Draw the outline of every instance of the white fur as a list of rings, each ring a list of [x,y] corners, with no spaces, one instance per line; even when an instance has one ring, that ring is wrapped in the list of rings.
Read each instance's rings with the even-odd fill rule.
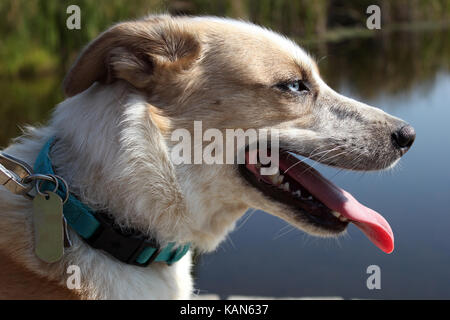
[[[52,154],[53,163],[61,169],[58,173],[66,178],[73,192],[78,192],[85,203],[95,208],[104,207],[122,213],[117,220],[124,224],[145,223],[152,230],[151,213],[160,211],[165,214],[170,214],[170,208],[159,209],[145,200],[147,192],[153,192],[159,188],[147,190],[153,186],[136,185],[131,167],[126,171],[120,171],[120,165],[125,166],[135,159],[123,159],[124,153],[119,150],[118,139],[126,140],[128,135],[138,140],[139,135],[133,134],[133,130],[146,129],[138,123],[145,120],[142,108],[142,99],[133,95],[126,97],[124,101],[118,99],[123,92],[123,84],[118,83],[109,87],[94,86],[83,93],[65,101],[59,105],[49,126],[41,129],[30,128],[27,138],[22,138],[4,151],[32,165],[40,149],[51,136],[56,135],[61,139],[69,139],[71,146],[70,150],[65,149],[63,154],[56,150]],[[62,260],[56,264],[48,265],[37,260],[32,249],[33,245],[30,237],[28,241],[29,246],[18,258],[23,261],[27,261],[27,267],[47,278],[55,280],[64,285],[67,278],[66,267],[70,265],[78,265],[81,270],[81,290],[88,298],[97,299],[188,299],[192,293],[193,283],[190,275],[191,261],[190,253],[170,267],[162,263],[154,263],[148,269],[124,264],[90,247],[71,231],[72,247],[67,249]],[[17,230],[22,230],[26,224],[27,229],[31,231],[31,202],[21,197],[14,197],[2,187],[0,193],[2,207],[10,207],[11,211],[0,210],[0,219],[13,219],[14,215],[21,217],[9,228],[0,233],[0,245],[14,252],[17,248],[11,248],[10,240],[17,237]],[[175,235],[176,231],[161,233],[158,238],[164,246],[169,241],[180,240],[182,232]],[[123,121],[133,121],[132,125],[120,132],[121,126],[117,122],[118,114],[125,109]],[[128,173],[131,186],[136,186],[135,192],[128,192],[123,186],[127,185],[125,180]],[[135,145],[134,155],[138,158],[145,155],[144,150]],[[14,212],[16,202],[27,207],[20,212]],[[139,141],[129,142],[127,147],[132,148],[131,144]],[[152,141],[142,141],[141,146]],[[148,168],[150,174],[156,170]],[[168,225],[166,229],[175,228]]]

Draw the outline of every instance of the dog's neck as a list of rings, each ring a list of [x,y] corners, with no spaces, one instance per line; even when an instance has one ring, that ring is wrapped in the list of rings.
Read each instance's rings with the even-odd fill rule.
[[[244,204],[235,201],[240,198],[229,185],[231,181],[220,181],[217,177],[226,166],[215,166],[205,167],[192,165],[172,166],[166,149],[167,144],[149,118],[148,106],[143,98],[137,95],[130,95],[128,89],[122,84],[118,83],[107,87],[96,85],[81,94],[66,100],[57,107],[49,126],[38,129],[33,129],[5,151],[33,165],[39,151],[50,137],[56,136],[59,140],[52,150],[52,162],[57,172],[66,179],[74,193],[78,194],[83,202],[95,209],[108,208],[118,223],[137,226],[142,230],[152,230],[163,246],[166,242],[189,243],[203,251],[213,250],[224,238],[247,208]],[[91,248],[71,232],[73,246],[65,253],[61,263],[47,264],[39,261],[34,255],[31,221],[31,204],[20,197],[11,197],[10,193],[0,192],[2,212],[6,218],[2,220],[0,238],[1,247],[18,257],[23,265],[42,276],[58,281],[64,289],[68,275],[66,270],[69,265],[76,265],[86,272],[82,274],[82,296],[89,298],[188,298],[192,289],[189,254],[170,267],[163,263],[158,263],[147,268],[125,265]],[[24,230],[24,224],[27,235],[18,234],[16,230]]]
[[[233,194],[223,195],[224,186],[216,178],[224,167],[186,165],[174,167],[169,158],[168,146],[157,127],[152,121],[148,103],[139,94],[132,94],[127,84],[119,83],[107,86],[95,85],[85,92],[67,100],[59,105],[51,122],[51,126],[59,140],[52,150],[52,161],[58,173],[66,179],[74,193],[80,196],[81,200],[92,208],[99,210],[106,209],[113,214],[117,224],[128,227],[133,226],[143,231],[148,231],[155,235],[163,246],[172,241],[181,244],[189,242],[202,251],[214,250],[234,226],[234,222],[246,211],[247,207],[243,204],[235,201],[238,197]],[[214,185],[205,185],[205,181],[215,181]],[[89,121],[82,120],[89,115]],[[210,202],[215,198],[221,201]]]
[[[95,210],[106,210],[113,215],[116,223],[124,227],[133,227],[144,232],[151,232],[163,246],[173,241],[181,244],[187,236],[182,227],[185,208],[182,194],[179,189],[173,170],[161,150],[164,146],[158,143],[157,131],[151,133],[152,127],[148,125],[148,114],[145,103],[138,103],[139,98],[124,96],[125,86],[115,85],[112,89],[95,86],[84,93],[65,101],[59,105],[50,124],[58,140],[52,148],[51,157],[56,172],[68,182],[73,193],[78,195],[81,201]],[[181,222],[177,229],[163,217],[175,217]],[[88,116],[89,120],[84,119]]]

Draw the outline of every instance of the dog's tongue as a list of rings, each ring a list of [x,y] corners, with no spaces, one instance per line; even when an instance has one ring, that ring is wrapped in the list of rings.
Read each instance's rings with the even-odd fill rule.
[[[291,167],[288,171],[289,176],[293,177],[312,194],[329,208],[339,213],[348,219],[353,223],[378,247],[383,251],[390,254],[394,248],[394,237],[391,228],[387,222],[380,214],[358,202],[351,194],[335,185],[324,177],[317,171],[294,158],[292,155],[280,161],[280,168],[284,171]]]

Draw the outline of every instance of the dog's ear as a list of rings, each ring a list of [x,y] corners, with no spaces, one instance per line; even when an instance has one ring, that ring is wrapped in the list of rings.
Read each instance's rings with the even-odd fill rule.
[[[109,83],[117,79],[122,79],[127,81],[138,89],[142,89],[150,85],[153,80],[156,70],[176,72],[190,67],[200,54],[200,43],[194,34],[190,33],[181,25],[172,21],[159,21],[143,20],[135,22],[127,22],[116,25],[100,35],[84,49],[72,67],[64,80],[63,87],[67,97],[73,96],[89,88],[94,82],[99,81]]]

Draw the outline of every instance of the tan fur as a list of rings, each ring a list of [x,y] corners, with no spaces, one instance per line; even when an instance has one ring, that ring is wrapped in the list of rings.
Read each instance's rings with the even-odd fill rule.
[[[132,226],[156,237],[163,246],[172,241],[180,245],[189,242],[201,252],[215,250],[248,208],[258,208],[271,213],[312,234],[324,236],[336,235],[310,224],[284,205],[267,198],[246,183],[239,174],[235,165],[173,165],[169,154],[176,143],[169,138],[175,129],[185,128],[193,133],[193,121],[202,121],[204,130],[214,127],[224,133],[226,129],[278,129],[284,147],[317,160],[313,150],[327,147],[334,148],[329,155],[339,155],[332,162],[322,162],[348,169],[371,170],[386,168],[399,159],[400,154],[390,146],[391,131],[403,122],[377,109],[339,95],[321,80],[314,60],[292,42],[272,32],[247,23],[209,17],[199,18],[181,17],[177,18],[161,15],[116,25],[99,36],[83,50],[64,81],[64,90],[68,98],[59,105],[47,127],[31,129],[4,151],[33,165],[37,154],[46,140],[55,135],[59,138],[51,155],[57,173],[66,179],[72,191],[85,203],[95,209],[108,209],[121,226]],[[33,252],[31,203],[0,188],[0,249],[8,262],[1,270],[7,290],[1,291],[5,298],[61,298],[78,297],[90,299],[152,298],[169,299],[190,298],[193,288],[190,272],[190,254],[170,267],[162,263],[156,263],[147,268],[125,265],[85,244],[74,232],[70,231],[73,243],[60,262],[49,265],[39,261]],[[291,79],[301,79],[310,83],[311,95],[294,95],[278,90],[276,84]],[[77,264],[83,272],[82,287],[72,295],[64,290],[67,266]],[[25,282],[29,282],[32,290],[25,292]],[[39,282],[45,289],[37,291]]]
[[[54,281],[52,281],[38,275],[12,260],[11,259],[8,254],[4,254],[0,252],[0,262],[1,266],[0,281],[0,299],[54,299],[60,300],[75,299],[80,299],[80,295],[77,294],[76,291],[70,290]]]
[[[163,135],[167,135],[170,133],[171,129],[171,124],[169,118],[163,115],[162,111],[151,105],[148,105],[148,110],[151,118],[155,124],[158,129],[160,130]]]

